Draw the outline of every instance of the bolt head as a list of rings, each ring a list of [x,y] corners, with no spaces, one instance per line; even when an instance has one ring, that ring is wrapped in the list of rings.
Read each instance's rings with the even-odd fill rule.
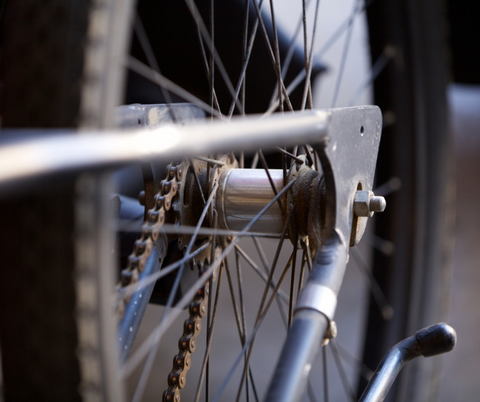
[[[360,190],[356,192],[354,202],[354,209],[355,215],[359,216],[360,217],[367,217],[371,216],[369,208],[369,201],[373,194],[371,191],[366,191]]]
[[[370,191],[365,191],[361,190],[356,192],[354,202],[354,211],[357,217],[371,217],[374,212],[381,212],[385,210],[386,206],[386,202],[383,196],[376,196]]]

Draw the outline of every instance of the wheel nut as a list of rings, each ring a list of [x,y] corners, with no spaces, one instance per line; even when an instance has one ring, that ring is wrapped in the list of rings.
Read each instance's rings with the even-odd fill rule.
[[[372,216],[374,212],[381,212],[385,210],[386,206],[386,202],[384,197],[374,195],[373,192],[360,190],[356,192],[355,196],[354,205],[354,210],[355,214],[359,217],[368,217]]]

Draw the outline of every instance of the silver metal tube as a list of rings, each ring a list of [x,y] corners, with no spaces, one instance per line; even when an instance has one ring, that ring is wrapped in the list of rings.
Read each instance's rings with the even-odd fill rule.
[[[363,394],[360,400],[362,402],[380,402],[384,400],[398,374],[407,361],[421,355],[421,351],[415,336],[413,336],[402,341],[390,350],[389,351],[380,364],[375,374]]]
[[[323,245],[317,252],[308,282],[298,297],[292,324],[268,391],[266,401],[271,402],[287,402],[303,400],[307,387],[308,373],[319,352],[322,342],[326,335],[330,320],[333,320],[336,304],[336,299],[345,269],[347,252],[345,244],[336,237],[331,239],[331,243]],[[324,293],[328,291],[328,296]]]
[[[285,402],[302,401],[305,393],[309,373],[320,349],[323,338],[328,326],[328,319],[321,313],[317,311],[309,309],[305,309],[296,313],[295,318],[289,331],[288,338],[288,342],[284,346],[281,356],[267,394],[265,401],[270,402]]]
[[[217,211],[219,211],[219,224],[224,229],[240,231],[273,199],[275,195],[266,173],[264,169],[233,169],[223,174],[219,182],[219,189],[217,193]],[[282,233],[283,225],[282,215],[278,203],[276,203],[254,224],[251,230],[257,232],[278,234]],[[283,182],[283,170],[270,170],[270,175],[278,193],[284,187]]]
[[[251,151],[261,148],[269,148],[279,145],[293,145],[299,143],[318,143],[326,138],[331,111],[306,111],[301,113],[278,115],[263,119],[258,116],[242,117],[233,119],[228,123],[223,122],[187,124],[183,126],[167,125],[150,131],[140,130],[106,130],[101,132],[45,131],[42,137],[36,129],[34,135],[26,130],[22,136],[29,139],[18,142],[17,138],[22,137],[20,130],[3,130],[4,134],[0,140],[0,189],[4,190],[17,181],[24,179],[33,179],[48,174],[96,168],[107,168],[141,160],[145,161],[161,158],[169,160],[195,155],[201,155],[238,150]]]

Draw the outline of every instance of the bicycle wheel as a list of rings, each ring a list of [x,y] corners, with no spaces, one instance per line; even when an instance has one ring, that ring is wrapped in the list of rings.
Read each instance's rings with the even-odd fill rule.
[[[55,183],[55,202],[49,189],[36,190],[36,195],[5,203],[0,210],[2,226],[2,259],[10,269],[3,270],[2,303],[10,308],[2,314],[2,353],[6,398],[36,396],[52,399],[52,388],[57,399],[71,399],[92,396],[105,399],[120,400],[115,351],[113,328],[108,325],[109,293],[103,288],[105,279],[95,268],[95,261],[81,261],[82,247],[109,247],[107,232],[98,219],[107,208],[96,203],[97,189],[108,179],[85,177],[77,179],[66,177],[64,189]],[[436,59],[425,56],[440,54],[432,39],[442,37],[436,33],[419,31],[417,25],[425,26],[423,18],[438,18],[437,13],[412,13],[421,20],[412,19],[411,4],[399,2],[391,10],[379,11],[377,2],[368,8],[373,58],[384,52],[385,43],[396,48],[395,60],[379,75],[380,85],[393,100],[383,108],[396,118],[381,167],[380,183],[399,176],[403,184],[402,189],[393,195],[391,213],[383,225],[394,232],[378,230],[381,236],[394,242],[397,252],[380,263],[382,276],[390,278],[388,283],[381,282],[395,311],[394,319],[387,321],[379,320],[376,306],[372,307],[366,340],[377,347],[379,353],[409,332],[431,322],[429,310],[436,310],[437,298],[445,295],[442,287],[432,283],[431,278],[446,277],[438,258],[445,210],[446,124],[439,121],[439,116],[445,116],[441,92],[443,77],[440,71],[430,75],[431,67],[442,69]],[[2,92],[2,119],[6,127],[44,127],[75,126],[104,127],[110,125],[112,107],[119,103],[118,92],[121,70],[112,73],[110,61],[119,58],[126,45],[129,6],[113,4],[88,10],[87,5],[50,5],[45,19],[36,18],[36,6],[13,1],[5,13],[4,43],[3,80],[7,84]],[[208,79],[184,73],[179,79],[192,79],[190,91],[200,96],[206,87],[205,102],[213,102],[208,90]],[[246,92],[267,109],[276,76],[272,69],[273,85],[267,84],[267,92],[254,85],[258,91]],[[229,109],[231,102],[222,92],[229,95],[230,89],[220,82],[215,87],[221,110]],[[98,349],[81,350],[88,329],[94,326]],[[47,42],[38,53],[38,43],[22,33],[27,25]],[[428,245],[411,241],[413,234],[420,235],[419,227],[429,228]],[[425,202],[423,186],[425,180],[429,187],[429,205],[436,205],[426,212],[419,200]],[[83,292],[90,287],[99,303],[84,303]],[[157,21],[144,2],[145,11],[139,11],[148,34],[147,14]],[[405,86],[420,92],[422,82],[427,84],[424,92],[401,96]],[[380,359],[368,348],[365,359],[374,366]],[[32,242],[28,253],[23,253],[26,229]],[[374,30],[384,26],[393,31],[389,37]],[[436,99],[431,103],[433,111],[425,112],[424,99]],[[201,71],[204,67],[201,50],[197,48],[200,63],[193,68]],[[148,87],[141,96],[151,95],[157,103],[159,97]],[[46,262],[41,274],[35,269],[38,259]],[[30,319],[18,326],[17,317],[30,315]],[[159,13],[167,18],[180,15],[176,11]],[[187,52],[187,59],[179,62],[182,67],[190,63],[191,53]],[[39,80],[47,88],[43,91],[34,91]],[[9,21],[24,15],[25,22],[14,24]],[[174,342],[181,336],[181,326],[174,330]],[[19,71],[17,65],[28,65],[32,71]],[[252,98],[244,102],[258,112]],[[22,365],[18,364],[18,350],[23,350]],[[9,303],[18,294],[23,303]],[[48,93],[50,102],[43,102],[42,93]],[[422,249],[429,249],[429,255],[418,255]],[[407,54],[412,56],[406,64],[401,64]],[[172,73],[181,70],[172,62]],[[44,228],[51,228],[53,234],[48,237]],[[377,38],[388,39],[380,44],[374,43]],[[417,122],[427,115],[429,123]],[[396,275],[404,278],[400,288]],[[381,23],[375,20],[374,15],[382,15]],[[408,52],[418,42],[422,47]],[[44,53],[57,55],[46,60]],[[18,55],[30,58],[25,64]],[[67,24],[66,14],[72,18],[72,24]],[[76,233],[77,241],[72,242],[71,233]],[[434,10],[433,5],[425,5],[425,10]],[[197,27],[193,22],[191,27],[195,36]],[[432,60],[432,66],[423,66],[427,60]],[[32,375],[25,378],[25,366]],[[19,388],[17,381],[21,378],[24,385]],[[421,306],[427,308],[416,316]],[[26,93],[21,100],[17,93]],[[415,155],[415,164],[408,163]],[[428,142],[433,134],[436,141]],[[64,294],[54,292],[58,287]],[[84,52],[81,43],[86,43]]]

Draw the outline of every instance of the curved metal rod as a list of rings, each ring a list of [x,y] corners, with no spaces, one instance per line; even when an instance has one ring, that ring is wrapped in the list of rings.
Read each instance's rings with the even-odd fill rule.
[[[452,350],[456,343],[456,333],[453,328],[444,323],[440,323],[426,328],[419,331],[415,335],[400,342],[389,350],[379,365],[373,377],[362,395],[360,402],[380,402],[384,400],[398,374],[404,365],[409,361],[417,357],[422,356],[428,357],[448,352]]]

